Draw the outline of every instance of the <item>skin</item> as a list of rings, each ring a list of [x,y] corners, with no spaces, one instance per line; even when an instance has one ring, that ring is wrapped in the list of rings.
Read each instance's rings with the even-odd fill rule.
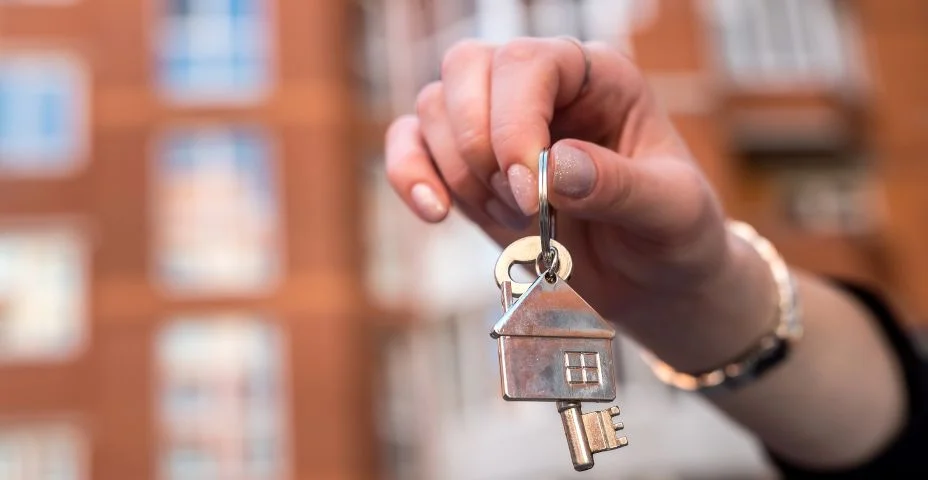
[[[440,222],[454,205],[501,245],[537,232],[537,154],[551,144],[555,175],[549,200],[558,212],[558,239],[571,250],[575,264],[571,285],[597,310],[678,371],[697,373],[730,362],[774,327],[777,297],[769,269],[751,247],[724,229],[725,213],[714,192],[666,116],[656,104],[634,62],[604,44],[585,44],[593,65],[584,85],[584,59],[578,46],[562,39],[517,39],[500,47],[467,40],[454,46],[444,56],[441,81],[425,86],[417,99],[416,114],[396,118],[386,136],[386,169],[392,186],[414,212],[428,222]],[[810,275],[797,272],[806,334],[787,361],[759,380],[739,390],[709,396],[710,400],[782,457],[809,468],[836,469],[854,466],[874,456],[898,433],[905,420],[904,385],[898,362],[862,307],[845,294]],[[589,158],[596,169],[589,187],[558,192],[559,185],[576,186],[581,172],[571,148]]]

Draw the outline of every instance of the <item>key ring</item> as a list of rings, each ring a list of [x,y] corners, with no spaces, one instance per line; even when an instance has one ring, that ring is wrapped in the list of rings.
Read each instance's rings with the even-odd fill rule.
[[[546,270],[545,272],[546,276],[552,274],[557,267],[558,259],[558,253],[551,243],[555,236],[555,213],[548,201],[548,178],[549,148],[545,147],[539,155],[538,164],[539,223],[541,243],[541,260]]]

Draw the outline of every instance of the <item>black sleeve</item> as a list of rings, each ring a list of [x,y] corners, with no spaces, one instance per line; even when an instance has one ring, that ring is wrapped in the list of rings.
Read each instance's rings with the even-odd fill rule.
[[[813,471],[796,467],[768,452],[769,457],[784,479],[835,480],[901,478],[928,478],[928,362],[920,357],[912,341],[904,331],[893,312],[879,296],[862,287],[845,283],[838,283],[869,309],[897,354],[904,372],[908,393],[908,414],[906,426],[896,439],[874,458],[864,464],[846,471]]]

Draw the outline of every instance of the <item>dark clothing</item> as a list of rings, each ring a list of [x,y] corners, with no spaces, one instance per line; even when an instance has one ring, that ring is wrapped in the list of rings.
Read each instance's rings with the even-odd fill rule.
[[[928,479],[928,361],[920,357],[911,339],[907,336],[893,312],[879,296],[866,289],[842,283],[841,286],[851,293],[872,312],[895,351],[904,370],[908,391],[908,420],[904,431],[882,452],[866,463],[850,470],[834,472],[817,472],[795,467],[771,454],[770,458],[782,474],[783,479],[910,479]]]

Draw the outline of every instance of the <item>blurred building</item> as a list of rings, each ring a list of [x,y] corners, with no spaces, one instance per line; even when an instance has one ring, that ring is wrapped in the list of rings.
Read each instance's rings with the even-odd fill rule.
[[[1,0],[0,5],[0,480],[371,478],[375,473],[376,447],[370,404],[373,349],[364,325],[373,313],[363,285],[363,248],[352,57],[356,6],[347,1],[319,2],[257,0]]]
[[[750,222],[774,241],[793,264],[819,273],[866,282],[894,292],[922,319],[928,319],[928,251],[923,247],[928,225],[918,209],[925,204],[926,165],[922,160],[927,95],[918,87],[928,70],[925,58],[927,5],[915,0],[478,0],[390,1],[366,2],[368,101],[374,123],[385,123],[395,114],[412,112],[418,88],[437,78],[443,51],[459,39],[471,36],[498,43],[520,36],[572,35],[585,40],[605,40],[633,56],[720,194],[731,215]],[[436,228],[416,223],[386,187],[376,194],[377,241],[372,245],[373,285],[381,300],[418,312],[417,322],[392,330],[385,355],[388,424],[384,429],[392,478],[520,479],[573,477],[559,421],[552,405],[506,403],[500,397],[495,345],[487,334],[501,312],[490,275],[499,249],[459,217]],[[770,474],[758,445],[696,397],[674,393],[658,384],[638,358],[635,344],[622,341],[616,352],[621,364],[619,400],[631,446],[596,457],[597,467],[582,476],[591,478],[767,478]]]
[[[436,77],[443,50],[462,37],[480,37],[497,43],[522,35],[567,35],[610,42],[634,56],[733,214],[756,224],[794,263],[813,270],[878,283],[900,292],[923,319],[928,313],[928,254],[922,246],[928,225],[919,208],[926,201],[925,130],[928,4],[916,0],[225,0],[0,0],[0,479],[447,479],[574,478],[553,405],[505,403],[500,399],[495,344],[487,334],[500,313],[490,271],[500,250],[458,216],[439,226],[424,226],[408,213],[382,178],[380,137],[392,116],[412,110],[417,89]],[[633,343],[617,345],[624,416],[631,447],[598,457],[592,478],[762,478],[769,475],[756,444],[698,399],[660,386],[637,359]]]

